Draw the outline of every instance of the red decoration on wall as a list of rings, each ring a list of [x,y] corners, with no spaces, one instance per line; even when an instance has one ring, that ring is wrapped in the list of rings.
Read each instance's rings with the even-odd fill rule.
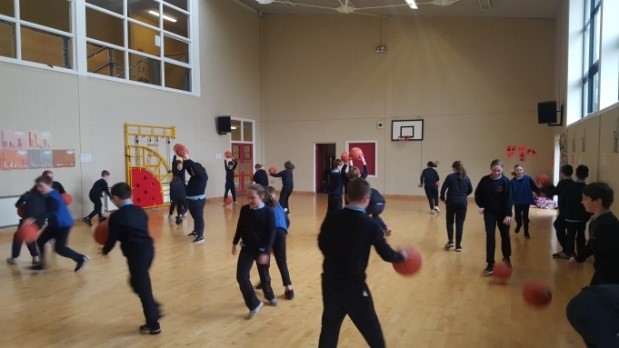
[[[516,147],[513,145],[507,145],[506,148],[506,156],[509,158],[513,157]]]
[[[161,184],[149,170],[135,167],[131,169],[132,181],[133,200],[134,204],[144,208],[149,207],[158,206],[163,204],[163,196]]]
[[[362,151],[367,163],[369,175],[376,175],[376,142],[349,142],[347,146],[348,146],[346,150],[349,151],[353,148],[356,147],[360,148]],[[361,161],[353,161],[353,165],[359,167],[362,171],[362,165]]]

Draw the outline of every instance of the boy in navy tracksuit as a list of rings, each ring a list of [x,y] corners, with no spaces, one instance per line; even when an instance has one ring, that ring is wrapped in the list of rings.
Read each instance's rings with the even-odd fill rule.
[[[454,221],[455,223],[455,252],[462,252],[462,246],[463,228],[468,206],[467,198],[473,191],[472,184],[461,161],[455,161],[452,165],[453,172],[446,177],[443,183],[440,193],[440,199],[446,202],[446,225],[448,240],[444,247],[445,250],[449,250],[454,247]]]
[[[234,180],[235,172],[238,162],[233,158],[229,161],[224,160],[224,166],[226,173],[225,182],[224,205],[226,207],[225,200],[228,196],[228,192],[231,192],[234,204],[237,204],[236,193],[236,188]]]
[[[419,187],[424,187],[425,192],[430,206],[430,210],[431,214],[440,213],[440,210],[438,206],[439,197],[438,184],[440,178],[435,168],[437,167],[436,163],[429,161],[427,164],[427,168],[424,169],[420,177],[420,182]]]
[[[23,206],[24,212],[24,216],[19,222],[19,226],[25,223],[35,223],[38,230],[44,225],[47,217],[47,209],[45,197],[43,196],[37,191],[36,186],[22,195],[14,205],[19,208],[19,207]],[[7,264],[15,265],[20,254],[21,248],[23,241],[18,241],[17,232],[14,232],[11,257],[7,258]],[[32,264],[34,265],[40,263],[39,253],[37,249],[36,242],[27,243],[27,247],[32,257]]]
[[[112,201],[119,209],[110,216],[108,237],[104,246],[101,250],[101,255],[107,256],[115,246],[118,240],[121,244],[121,249],[127,260],[130,276],[130,283],[134,291],[140,298],[146,320],[145,324],[139,327],[140,333],[151,334],[161,334],[159,305],[153,297],[149,272],[154,256],[154,250],[153,241],[149,234],[148,227],[148,216],[142,208],[133,204],[131,200],[132,195],[130,186],[125,183],[117,183],[111,188]]]
[[[280,177],[282,180],[282,187],[279,202],[288,214],[290,214],[289,199],[294,189],[293,172],[295,168],[294,164],[290,161],[286,161],[284,165],[285,170],[275,174],[271,174],[271,176],[276,177]]]
[[[73,260],[76,262],[75,272],[79,272],[90,259],[88,256],[78,253],[66,246],[71,228],[74,223],[66,204],[59,193],[51,188],[52,180],[46,176],[37,178],[36,182],[37,190],[46,197],[46,201],[48,218],[48,225],[45,230],[41,233],[36,242],[39,249],[41,262],[37,265],[32,266],[31,269],[36,270],[42,270],[46,268],[44,255],[46,243],[51,239],[55,239],[54,247],[57,254]]]
[[[583,165],[579,165],[576,169],[576,180],[565,188],[562,194],[565,201],[564,210],[564,217],[567,229],[566,247],[562,254],[558,254],[558,258],[567,259],[575,255],[583,253],[585,249],[586,239],[585,237],[586,225],[592,215],[586,211],[582,203],[583,197],[582,198],[583,189],[586,185],[585,180],[588,176],[589,170],[587,166]]]
[[[92,226],[92,218],[97,215],[99,216],[99,223],[108,219],[103,216],[102,210],[102,206],[101,197],[105,194],[109,197],[111,197],[107,181],[110,175],[110,174],[107,170],[103,170],[101,174],[101,179],[97,180],[93,185],[89,193],[89,198],[94,205],[93,211],[86,217],[83,220],[87,225]]]
[[[531,177],[525,174],[524,173],[524,168],[519,164],[514,166],[514,176],[510,182],[512,193],[515,215],[516,224],[515,233],[519,233],[521,228],[524,227],[524,234],[526,239],[530,239],[529,228],[529,213],[530,205],[533,204],[533,192],[539,193],[540,191]]]
[[[582,190],[582,203],[586,211],[593,214],[589,227],[589,239],[584,250],[570,259],[570,263],[583,262],[590,256],[594,256],[594,265],[595,272],[592,278],[590,285],[604,284],[619,284],[619,235],[619,221],[613,213],[609,210],[614,200],[614,191],[607,184],[598,182],[585,186]]]
[[[255,172],[253,176],[253,182],[260,185],[264,187],[268,187],[269,186],[269,182],[268,175],[261,164],[256,164],[255,167]]]
[[[509,179],[503,176],[503,162],[499,160],[493,160],[491,164],[491,174],[482,177],[475,191],[475,201],[484,217],[484,222],[486,234],[486,257],[487,267],[483,270],[483,274],[488,276],[492,275],[495,262],[494,256],[496,240],[495,239],[495,230],[498,227],[500,233],[503,258],[503,262],[510,265],[511,247],[509,232],[511,222],[512,210],[512,200],[511,185]]]
[[[327,175],[328,187],[328,202],[327,213],[330,211],[337,210],[342,208],[342,198],[344,190],[344,185],[342,173],[343,161],[339,159],[335,159],[332,164],[332,168],[331,172]]]
[[[350,203],[343,209],[329,212],[322,225],[318,240],[319,247],[324,256],[322,280],[323,311],[322,318],[322,327],[319,342],[319,348],[337,347],[341,325],[347,314],[361,333],[370,347],[377,348],[385,347],[385,343],[380,323],[375,311],[371,294],[365,281],[370,251],[372,245],[384,261],[395,263],[403,261],[405,257],[403,253],[393,250],[387,243],[382,229],[376,221],[367,215],[365,210],[369,204],[371,193],[371,187],[364,179],[358,178],[349,183],[347,195]]]
[[[549,197],[558,196],[558,214],[553,224],[557,240],[562,248],[562,251],[552,254],[553,258],[560,258],[565,255],[567,239],[567,234],[566,229],[567,227],[564,216],[565,208],[565,199],[562,194],[566,187],[573,182],[572,176],[573,172],[573,167],[567,163],[560,168],[560,180],[555,188],[554,186],[544,189],[544,193]]]
[[[186,169],[190,177],[186,190],[186,196],[188,208],[194,221],[194,230],[188,235],[194,237],[193,244],[200,244],[204,243],[204,231],[205,227],[204,214],[206,199],[205,191],[208,180],[208,176],[204,167],[199,163],[193,161],[188,158],[189,154],[185,154],[184,168]]]

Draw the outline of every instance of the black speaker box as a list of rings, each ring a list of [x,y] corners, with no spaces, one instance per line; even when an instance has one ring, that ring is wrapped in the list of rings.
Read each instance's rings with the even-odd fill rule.
[[[216,118],[216,120],[217,130],[218,134],[223,135],[227,134],[231,132],[231,117],[229,116],[220,116]]]
[[[555,124],[557,121],[557,101],[547,101],[538,103],[538,124]]]

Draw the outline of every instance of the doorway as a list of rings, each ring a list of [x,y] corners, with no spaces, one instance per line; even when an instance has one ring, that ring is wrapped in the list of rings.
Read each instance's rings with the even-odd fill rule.
[[[249,185],[250,186],[252,182],[254,161],[253,160],[253,144],[241,143],[232,143],[232,150],[233,156],[237,161],[237,167],[235,170],[235,176],[234,180],[237,193],[244,193]]]
[[[315,146],[315,192],[320,193],[328,193],[328,185],[327,181],[328,173],[330,172],[332,164],[336,157],[336,143],[316,143]]]

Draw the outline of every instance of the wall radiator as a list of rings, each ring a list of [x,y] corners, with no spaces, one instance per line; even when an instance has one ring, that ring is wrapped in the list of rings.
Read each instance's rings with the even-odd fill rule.
[[[0,197],[0,228],[2,228],[10,226],[14,226],[18,224],[20,219],[16,212],[15,203],[19,198],[19,196],[9,196],[5,197]]]

